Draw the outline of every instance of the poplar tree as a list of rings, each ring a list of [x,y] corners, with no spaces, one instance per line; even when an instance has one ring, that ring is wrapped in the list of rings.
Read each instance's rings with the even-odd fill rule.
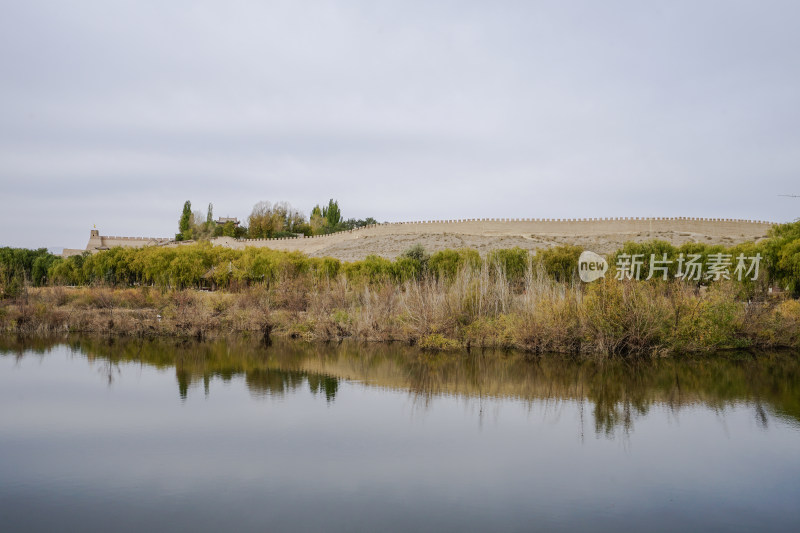
[[[332,231],[337,227],[341,220],[341,213],[337,202],[330,198],[328,206],[323,208],[322,213],[323,216],[326,220],[328,226]]]
[[[191,208],[191,203],[188,199],[184,204],[182,214],[179,223],[179,232],[176,236],[176,240],[187,240],[191,238],[190,234],[192,213]]]

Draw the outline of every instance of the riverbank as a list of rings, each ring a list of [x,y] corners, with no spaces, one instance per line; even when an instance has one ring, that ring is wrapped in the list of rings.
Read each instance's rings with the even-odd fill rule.
[[[243,332],[259,336],[300,338],[311,341],[335,341],[347,338],[372,342],[400,342],[435,350],[454,350],[477,347],[510,348],[534,352],[661,356],[679,353],[700,353],[731,349],[800,348],[800,301],[770,298],[759,301],[742,301],[739,297],[741,285],[721,282],[702,289],[679,282],[650,282],[602,280],[589,285],[569,285],[529,273],[518,287],[503,278],[464,270],[449,282],[426,279],[401,283],[355,284],[342,277],[331,279],[299,278],[272,285],[247,287],[237,291],[159,290],[154,288],[58,287],[30,288],[18,297],[0,303],[0,331],[17,335],[42,335],[80,332],[125,337],[189,337],[202,339]]]

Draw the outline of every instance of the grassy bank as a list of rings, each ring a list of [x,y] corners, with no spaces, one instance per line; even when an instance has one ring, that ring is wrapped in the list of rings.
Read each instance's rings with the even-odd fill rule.
[[[274,284],[245,287],[237,291],[161,290],[150,287],[126,288],[100,287],[34,287],[0,305],[0,331],[18,334],[44,334],[70,332],[86,332],[127,336],[181,336],[207,338],[236,331],[317,340],[352,338],[368,341],[398,341],[436,350],[470,347],[506,347],[538,352],[660,355],[681,352],[700,352],[734,348],[800,347],[800,301],[771,298],[749,302],[741,299],[742,285],[731,282],[716,283],[708,287],[695,287],[679,281],[617,281],[612,278],[585,285],[557,282],[541,270],[527,269],[522,280],[513,282],[485,266],[477,270],[462,268],[450,279],[426,278],[402,282],[352,283],[343,275],[332,278],[304,277],[287,279]]]
[[[678,248],[665,242],[629,243],[606,259],[612,267],[604,279],[586,284],[577,280],[578,247],[565,245],[531,254],[519,248],[495,250],[482,257],[476,250],[443,250],[430,255],[418,246],[392,261],[375,256],[349,263],[329,258],[311,258],[296,252],[282,252],[261,248],[234,250],[203,243],[181,247],[116,248],[91,255],[57,258],[43,251],[0,248],[0,331],[21,334],[84,332],[137,336],[188,336],[202,338],[239,331],[321,340],[353,338],[369,341],[397,341],[437,350],[477,347],[507,347],[539,352],[622,354],[659,354],[714,351],[722,349],[800,347],[800,239],[800,222],[773,227],[769,239],[728,248],[690,242]],[[710,276],[724,254],[732,271],[743,257],[761,257],[760,268],[744,275]],[[614,272],[623,257],[642,257],[642,273],[649,281],[626,280]],[[678,269],[690,258],[701,268],[702,277],[677,279]],[[662,277],[649,268],[668,259]],[[776,298],[773,288],[784,291]]]

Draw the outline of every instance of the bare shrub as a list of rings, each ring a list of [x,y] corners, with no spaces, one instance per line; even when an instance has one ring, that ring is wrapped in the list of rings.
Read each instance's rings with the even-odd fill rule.
[[[400,338],[402,334],[397,328],[399,315],[401,311],[402,291],[396,286],[388,283],[372,288],[365,286],[359,291],[357,300],[349,307],[353,320],[352,328],[355,335],[370,340],[388,340]]]
[[[274,291],[275,304],[277,308],[285,309],[295,316],[307,310],[309,299],[309,283],[307,279],[286,277],[280,283],[276,284]]]
[[[452,305],[452,299],[448,297],[448,292],[443,282],[432,278],[426,278],[420,281],[406,282],[400,300],[400,306],[402,310],[404,322],[407,324],[409,333],[417,337],[435,333],[452,333],[456,324],[456,318],[460,309]]]

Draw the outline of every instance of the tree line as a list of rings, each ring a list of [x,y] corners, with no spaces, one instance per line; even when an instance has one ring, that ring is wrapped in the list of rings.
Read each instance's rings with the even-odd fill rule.
[[[205,215],[200,211],[193,211],[191,201],[185,201],[179,220],[178,232],[175,236],[177,241],[198,240],[207,240],[214,237],[225,236],[237,238],[263,239],[320,235],[355,229],[378,223],[372,216],[365,219],[344,219],[337,201],[331,198],[326,206],[315,205],[307,219],[305,214],[285,201],[277,202],[261,201],[255,204],[247,220],[247,225],[236,224],[232,221],[217,223],[213,215],[213,204],[209,203]]]
[[[453,279],[461,269],[488,269],[491,275],[501,275],[515,284],[535,270],[561,283],[575,283],[581,247],[564,245],[538,251],[535,255],[520,248],[494,250],[483,258],[473,249],[443,250],[430,254],[419,244],[393,260],[373,255],[359,261],[343,262],[333,258],[311,258],[299,252],[288,252],[253,247],[237,250],[202,242],[176,247],[114,248],[93,254],[89,253],[63,258],[51,254],[45,249],[32,250],[0,247],[0,297],[16,297],[26,286],[104,284],[118,286],[150,285],[165,288],[233,288],[244,285],[265,284],[300,278],[332,279],[342,275],[350,281],[360,283],[402,283],[409,280],[430,278],[446,282]],[[763,259],[758,280],[742,283],[749,295],[775,285],[800,297],[800,221],[773,227],[768,238],[757,243],[745,243],[732,247],[691,243],[676,247],[663,241],[628,243],[608,258],[613,270],[616,256],[622,253],[676,257],[680,254],[697,254],[705,265],[711,255],[723,252],[729,254],[761,255]]]

